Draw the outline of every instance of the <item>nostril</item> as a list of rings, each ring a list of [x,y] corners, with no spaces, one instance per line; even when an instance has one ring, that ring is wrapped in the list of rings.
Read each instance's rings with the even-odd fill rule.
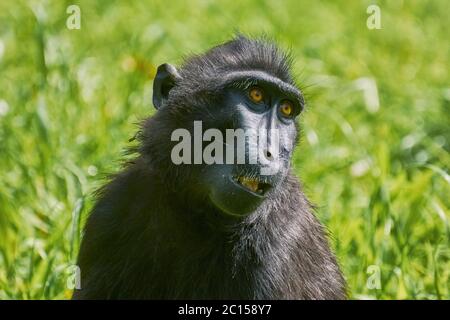
[[[264,153],[264,154],[266,158],[267,159],[271,161],[273,160],[273,156],[271,152],[269,150],[265,150]]]

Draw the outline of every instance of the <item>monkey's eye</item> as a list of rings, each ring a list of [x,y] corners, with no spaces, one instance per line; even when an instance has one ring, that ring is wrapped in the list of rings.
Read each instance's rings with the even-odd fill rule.
[[[279,108],[281,115],[287,118],[290,118],[294,116],[294,107],[292,102],[288,100],[283,100],[280,105],[280,108]]]
[[[264,98],[264,94],[262,89],[256,86],[253,87],[249,89],[249,96],[251,100],[255,103],[260,103]]]

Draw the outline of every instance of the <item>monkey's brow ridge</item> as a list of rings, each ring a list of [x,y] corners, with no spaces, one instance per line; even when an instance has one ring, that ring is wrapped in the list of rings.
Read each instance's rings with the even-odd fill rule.
[[[277,87],[282,91],[291,97],[296,99],[301,106],[305,105],[304,104],[304,99],[302,94],[300,90],[296,87],[291,84],[284,81],[263,71],[257,70],[249,70],[245,71],[234,71],[230,72],[224,77],[223,81],[224,85],[236,82],[241,82],[241,83],[250,85],[260,81],[271,84]]]

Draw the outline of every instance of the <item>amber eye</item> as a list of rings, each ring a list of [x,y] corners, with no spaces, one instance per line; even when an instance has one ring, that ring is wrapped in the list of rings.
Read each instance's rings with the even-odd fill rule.
[[[256,103],[260,103],[263,99],[264,98],[263,91],[261,88],[257,87],[252,87],[249,92],[249,96],[252,101]]]
[[[288,100],[285,100],[281,102],[280,107],[280,111],[283,116],[288,118],[293,116],[294,112],[294,107],[292,102]]]

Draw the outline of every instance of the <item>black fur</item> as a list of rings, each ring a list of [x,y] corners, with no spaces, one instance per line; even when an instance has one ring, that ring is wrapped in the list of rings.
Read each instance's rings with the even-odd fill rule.
[[[329,248],[324,229],[313,214],[313,208],[303,194],[297,179],[291,172],[255,212],[242,219],[231,218],[217,211],[196,188],[199,166],[172,165],[170,158],[170,134],[176,128],[185,127],[194,120],[212,118],[207,109],[221,92],[221,76],[233,70],[262,70],[290,84],[294,84],[289,71],[291,60],[271,43],[239,37],[229,42],[214,48],[205,54],[188,59],[179,70],[181,76],[170,95],[166,105],[145,122],[139,135],[141,143],[138,157],[102,189],[86,225],[78,262],[81,269],[81,290],[75,290],[74,299],[147,299],[200,298],[213,299],[232,298],[255,299],[342,299],[346,297],[344,280],[334,257]]]

